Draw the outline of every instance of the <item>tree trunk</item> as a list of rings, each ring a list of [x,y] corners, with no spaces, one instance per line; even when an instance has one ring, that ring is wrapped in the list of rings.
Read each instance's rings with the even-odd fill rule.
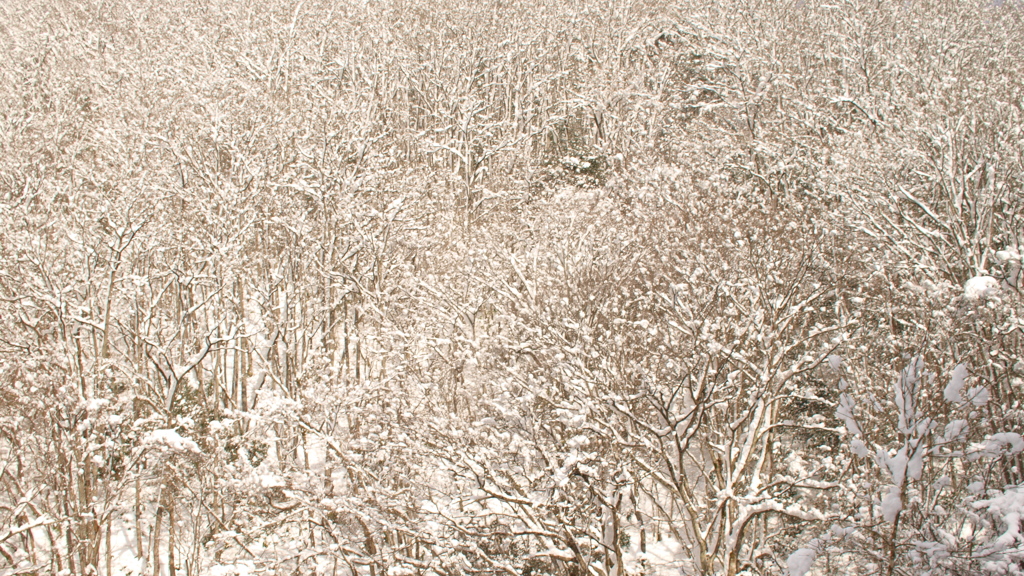
[[[175,576],[175,529],[175,508],[173,500],[169,502],[168,509],[168,549],[167,553],[168,569],[168,576]]]

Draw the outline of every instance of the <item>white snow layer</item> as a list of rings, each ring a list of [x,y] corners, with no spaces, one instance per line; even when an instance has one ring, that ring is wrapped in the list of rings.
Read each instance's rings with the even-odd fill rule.
[[[966,419],[958,419],[950,422],[946,425],[942,440],[945,443],[961,440],[965,437],[969,429],[969,425]]]
[[[189,451],[199,453],[199,446],[192,440],[182,436],[173,429],[159,429],[151,432],[146,435],[143,441],[143,445],[151,446],[155,445],[172,449],[178,451]]]
[[[252,561],[247,561],[243,560],[233,564],[212,566],[207,573],[211,576],[250,576],[257,573],[255,565]]]
[[[857,436],[861,434],[861,431],[853,416],[853,412],[855,408],[855,402],[851,396],[843,392],[840,396],[840,401],[836,413],[837,417],[843,420],[847,430],[851,434]]]
[[[901,491],[899,486],[890,486],[886,497],[882,500],[880,508],[882,516],[886,521],[891,523],[895,522],[897,516],[902,509]]]
[[[1004,250],[1000,250],[995,253],[996,259],[1001,263],[1013,260],[1017,261],[1021,260],[1021,256],[1016,248],[1008,247]]]
[[[625,551],[622,558],[626,574],[646,574],[652,576],[674,576],[683,572],[682,568],[688,556],[687,552],[678,540],[667,538],[646,542],[645,551],[640,551],[640,539],[638,530],[627,529],[630,539],[629,549]]]
[[[905,445],[894,457],[886,459],[886,464],[892,476],[894,484],[898,487],[902,485],[904,481],[908,463],[907,448]]]
[[[1001,519],[1007,529],[990,545],[993,549],[986,552],[1000,552],[1013,548],[1019,547],[1024,541],[1020,531],[1022,518],[1024,518],[1024,485],[1010,486],[996,497],[974,503],[975,509],[985,509],[994,516]]]
[[[978,386],[971,389],[968,394],[969,399],[975,406],[984,406],[990,400],[990,392],[985,386]]]
[[[965,364],[958,364],[954,370],[951,376],[950,382],[944,390],[944,397],[947,401],[958,404],[963,402],[962,392],[968,372]]]
[[[969,299],[974,300],[995,296],[997,295],[1000,289],[1000,285],[998,280],[991,276],[976,276],[967,281],[964,286],[964,296]]]
[[[830,367],[834,372],[838,372],[841,366],[842,362],[842,357],[838,355],[833,354],[828,356],[828,360]]]
[[[921,478],[924,461],[924,456],[927,451],[927,446],[922,442],[917,445],[916,449],[912,451],[912,455],[907,465],[906,472],[907,477],[918,482]]]
[[[1000,455],[1006,446],[1010,449],[1006,450],[1012,455],[1017,454],[1024,451],[1024,437],[1017,433],[1006,432],[991,435],[987,440],[985,451],[993,455]]]
[[[805,576],[810,569],[816,557],[816,550],[813,548],[801,548],[792,553],[787,560],[787,567],[789,572],[789,576]]]
[[[862,440],[858,438],[851,439],[851,444],[850,448],[852,453],[860,457],[868,457],[870,453],[866,445]]]

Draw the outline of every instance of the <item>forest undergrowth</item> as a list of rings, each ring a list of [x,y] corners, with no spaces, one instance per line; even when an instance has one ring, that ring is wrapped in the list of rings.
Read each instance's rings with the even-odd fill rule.
[[[516,575],[531,576],[911,574],[1024,574],[1024,442],[1021,260],[1024,230],[1024,6],[1020,1],[798,1],[302,0],[23,0],[0,5],[0,441],[0,575]]]

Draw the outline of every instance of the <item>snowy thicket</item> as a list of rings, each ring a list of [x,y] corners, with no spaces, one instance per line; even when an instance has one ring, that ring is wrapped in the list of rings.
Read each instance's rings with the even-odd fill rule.
[[[1024,440],[1021,263],[1024,160],[1024,9],[1019,2],[773,2],[334,0],[19,1],[0,8],[0,438],[0,574],[181,575],[356,574],[369,576],[495,574],[532,576],[914,574],[1018,574],[1024,571]]]

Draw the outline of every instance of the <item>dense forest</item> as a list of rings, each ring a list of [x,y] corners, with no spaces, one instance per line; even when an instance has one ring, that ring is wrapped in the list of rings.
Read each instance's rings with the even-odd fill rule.
[[[638,576],[643,575],[1012,575],[1024,573],[1024,308],[1020,280],[1024,228],[1024,4],[1018,0],[475,0],[14,0],[0,9],[0,575]]]

